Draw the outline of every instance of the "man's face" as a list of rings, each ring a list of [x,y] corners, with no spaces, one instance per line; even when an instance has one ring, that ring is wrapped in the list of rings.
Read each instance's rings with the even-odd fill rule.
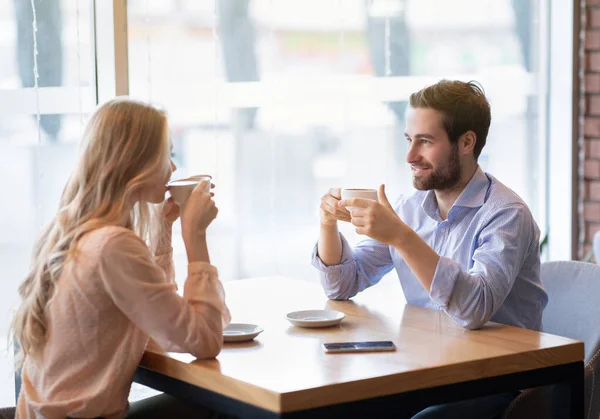
[[[451,144],[443,126],[441,113],[435,110],[427,108],[414,108],[408,107],[406,113],[406,131],[405,135],[409,147],[406,158],[411,167],[413,178],[413,186],[419,190],[445,190],[453,188],[460,182],[462,171],[459,155],[458,144]]]

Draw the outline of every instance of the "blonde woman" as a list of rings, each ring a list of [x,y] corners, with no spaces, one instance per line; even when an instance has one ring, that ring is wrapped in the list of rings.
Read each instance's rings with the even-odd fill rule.
[[[82,155],[64,190],[57,214],[37,241],[29,274],[19,289],[22,301],[13,321],[14,336],[22,347],[22,386],[17,405],[17,418],[122,418],[128,415],[128,395],[135,370],[150,338],[166,350],[188,352],[199,358],[214,358],[222,349],[222,329],[230,320],[216,268],[210,265],[206,241],[206,229],[218,213],[211,194],[203,192],[203,183],[193,191],[181,217],[182,231],[188,259],[188,273],[182,297],[177,294],[172,265],[171,231],[173,222],[180,216],[180,208],[170,200],[164,201],[168,181],[175,167],[171,159],[171,147],[165,114],[149,105],[126,99],[116,99],[101,105],[91,117],[84,134]],[[170,417],[184,417],[186,408],[164,395],[145,403],[158,417],[165,404]],[[129,416],[143,417],[144,408],[133,404]]]

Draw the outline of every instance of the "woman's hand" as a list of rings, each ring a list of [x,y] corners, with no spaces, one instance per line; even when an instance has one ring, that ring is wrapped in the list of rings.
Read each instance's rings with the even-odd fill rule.
[[[214,200],[212,199],[213,193],[204,192],[208,185],[208,181],[201,181],[191,193],[185,204],[182,216],[182,228],[184,239],[186,235],[197,235],[204,236],[209,225],[216,217],[218,213],[218,209],[215,204]]]
[[[157,214],[158,222],[154,223],[151,228],[152,245],[151,249],[154,255],[160,255],[168,253],[172,250],[172,224],[179,218],[181,210],[179,206],[174,201],[172,197],[170,197],[158,205],[156,210]]]
[[[203,261],[210,262],[208,255],[208,251],[206,241],[206,230],[211,223],[217,216],[218,210],[213,199],[213,192],[209,193],[205,192],[208,182],[204,180],[193,190],[185,204],[181,218],[182,230],[182,234],[188,258],[188,262]]]
[[[170,197],[162,203],[161,210],[161,214],[165,222],[171,225],[178,219],[181,213],[181,209],[178,204],[176,204],[172,197]]]

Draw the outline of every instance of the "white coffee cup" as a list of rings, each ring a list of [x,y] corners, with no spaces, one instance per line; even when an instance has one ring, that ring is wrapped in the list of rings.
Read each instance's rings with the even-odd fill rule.
[[[167,185],[171,196],[178,205],[183,206],[196,186],[203,181],[208,181],[204,191],[204,192],[208,193],[210,192],[212,176],[208,175],[196,175],[191,177],[171,181]]]
[[[359,198],[372,200],[376,201],[378,200],[377,189],[369,189],[345,188],[341,190],[341,199],[344,200],[352,198]],[[346,209],[351,210],[356,208],[356,207],[347,206]]]

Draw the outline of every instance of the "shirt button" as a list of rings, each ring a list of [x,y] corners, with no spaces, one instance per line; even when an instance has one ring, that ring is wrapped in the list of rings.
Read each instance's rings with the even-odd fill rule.
[[[442,228],[441,231],[445,233],[446,232],[446,228]]]

